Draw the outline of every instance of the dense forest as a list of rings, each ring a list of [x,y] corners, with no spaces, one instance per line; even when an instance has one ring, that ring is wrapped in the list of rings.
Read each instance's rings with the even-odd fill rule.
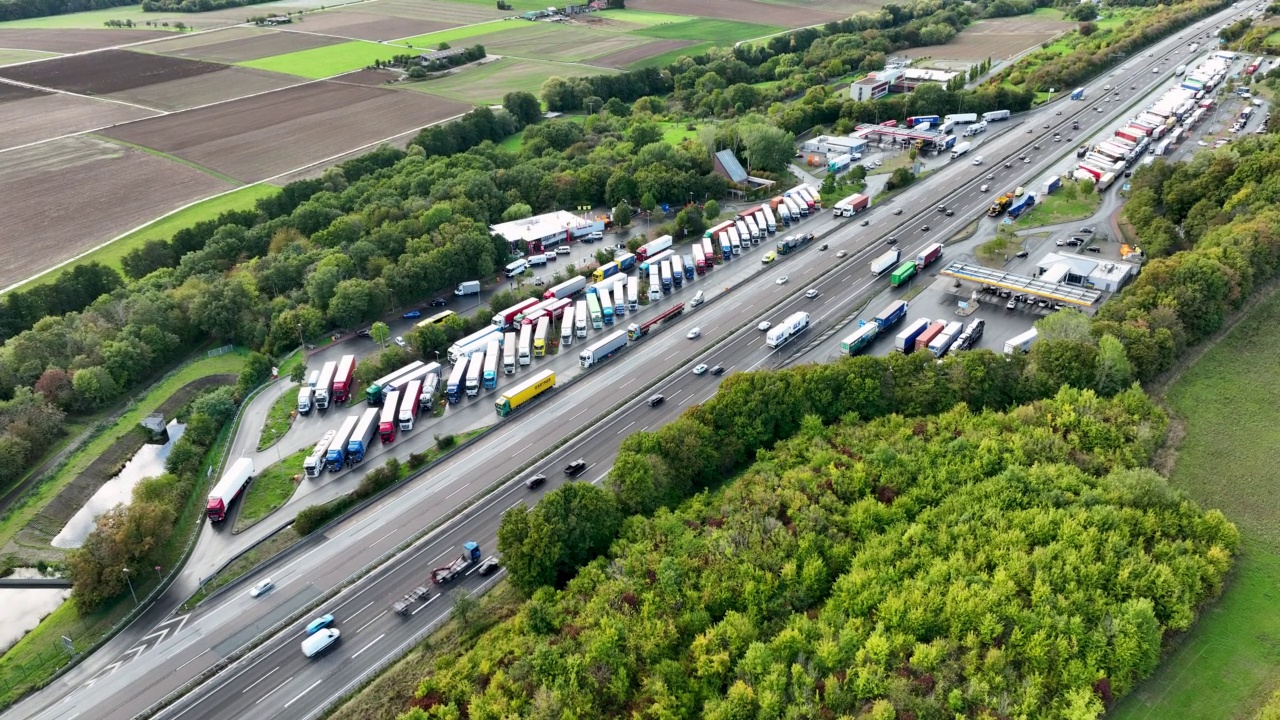
[[[1135,387],[1107,400],[1087,391],[1064,389],[1054,397],[1000,412],[975,412],[962,405],[937,415],[912,419],[897,414],[862,424],[855,413],[830,426],[817,414],[803,417],[791,438],[760,454],[743,475],[723,489],[702,492],[677,509],[627,519],[609,553],[585,566],[562,590],[537,589],[516,618],[484,634],[467,653],[445,657],[421,684],[416,707],[403,718],[621,717],[672,718],[919,718],[988,717],[1093,718],[1155,668],[1165,633],[1189,628],[1199,604],[1219,591],[1238,542],[1237,530],[1216,511],[1202,512],[1144,466],[1164,433],[1165,417]],[[562,513],[579,533],[543,543],[590,541],[591,526],[623,513],[609,491],[574,483],[521,515]],[[853,394],[869,389],[854,378],[839,387],[819,370],[734,375],[724,385],[738,403],[737,385],[771,383]]]

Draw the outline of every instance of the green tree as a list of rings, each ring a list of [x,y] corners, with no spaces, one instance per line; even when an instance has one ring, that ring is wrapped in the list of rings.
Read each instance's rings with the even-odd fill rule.
[[[522,126],[535,124],[541,119],[542,113],[540,102],[534,94],[523,91],[513,91],[505,95],[503,99],[503,107]]]
[[[616,227],[622,228],[630,225],[632,218],[632,208],[625,200],[615,207],[613,214],[613,222]]]
[[[503,222],[508,222],[527,218],[533,216],[533,210],[527,203],[514,203],[504,210],[501,217]]]
[[[370,337],[373,341],[379,343],[385,349],[391,336],[391,332],[389,327],[385,322],[378,321],[373,323],[370,329]]]
[[[1134,371],[1123,344],[1113,335],[1105,334],[1098,341],[1096,372],[1093,387],[1100,395],[1109,396],[1120,392],[1134,382]]]
[[[72,383],[77,399],[78,408],[84,410],[90,410],[103,407],[119,394],[120,389],[111,375],[105,368],[97,366],[77,370],[73,376]]]
[[[706,201],[703,207],[704,218],[709,222],[713,222],[720,215],[721,211],[720,207],[717,201],[713,199]]]
[[[586,561],[602,553],[613,539],[621,520],[616,501],[611,493],[589,483],[569,483],[549,493],[530,511],[522,505],[505,512],[498,534],[498,547],[513,584],[528,595],[541,586],[561,583]]]

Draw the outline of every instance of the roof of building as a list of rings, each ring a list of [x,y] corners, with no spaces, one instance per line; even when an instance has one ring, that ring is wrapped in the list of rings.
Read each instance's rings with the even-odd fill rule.
[[[1061,254],[1054,252],[1048,252],[1037,264],[1038,268],[1042,270],[1062,265],[1069,269],[1072,274],[1083,277],[1089,277],[1093,275],[1100,262],[1072,254]]]
[[[542,239],[564,231],[588,226],[593,223],[566,211],[555,211],[550,213],[490,226],[491,233],[500,235],[512,242],[522,240],[529,241]]]
[[[730,149],[725,149],[716,153],[716,158],[724,169],[732,182],[739,183],[743,183],[747,181],[748,177],[747,173]]]
[[[1047,281],[991,268],[959,262],[952,262],[940,272],[940,274],[961,279],[992,285],[1076,305],[1087,307],[1093,305],[1101,296],[1101,292],[1097,290]]]
[[[930,81],[942,83],[946,83],[959,74],[958,72],[937,70],[918,68],[903,68],[901,71],[904,78],[908,80],[925,81]]]
[[[461,54],[467,50],[464,48],[452,48],[444,50],[438,50],[420,54],[419,57],[421,61],[429,61],[441,59]]]

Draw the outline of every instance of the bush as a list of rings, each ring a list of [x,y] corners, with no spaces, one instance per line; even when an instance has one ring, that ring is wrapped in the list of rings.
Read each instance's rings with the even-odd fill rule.
[[[408,459],[407,464],[411,470],[415,470],[421,467],[427,463],[427,457],[425,453],[411,453]]]
[[[441,451],[446,451],[455,446],[456,444],[456,437],[450,433],[446,435],[436,437],[437,443],[437,448]]]
[[[401,465],[397,459],[391,458],[383,466],[370,471],[364,477],[352,495],[357,500],[363,500],[373,496],[400,481]]]

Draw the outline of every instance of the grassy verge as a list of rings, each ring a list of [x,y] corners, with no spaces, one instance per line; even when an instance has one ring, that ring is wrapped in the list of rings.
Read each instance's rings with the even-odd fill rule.
[[[257,449],[261,452],[278,442],[290,428],[296,414],[297,402],[297,395],[286,390],[273,404],[269,411],[262,429]]]
[[[224,586],[291,547],[300,539],[291,528],[284,528],[242,554],[211,578],[179,608],[181,612],[188,612],[212,592]]]
[[[65,602],[0,658],[0,711],[27,693],[48,684],[56,672],[66,664],[69,658],[62,646],[62,637],[71,638],[76,652],[82,653],[92,648],[109,634],[135,607],[133,595],[124,595],[92,614],[81,617],[72,600]],[[198,484],[180,514],[170,542],[158,560],[158,570],[140,568],[134,577],[133,588],[139,601],[145,599],[160,583],[163,574],[182,562],[189,538],[203,518],[206,485]],[[229,440],[233,423],[228,423],[206,457],[201,469],[203,478],[222,455]],[[240,360],[239,356],[229,353],[214,359],[229,358]],[[195,378],[187,378],[178,385],[184,384]]]
[[[456,619],[451,619],[376,678],[327,715],[328,720],[393,720],[408,711],[421,678],[430,673],[438,660],[456,655],[489,629],[515,615],[522,607],[523,597],[504,580],[497,584],[479,599],[479,608],[471,616],[470,625],[465,626]]]
[[[265,469],[254,479],[241,502],[234,528],[234,532],[241,532],[281,507],[291,498],[297,487],[297,480],[302,474],[303,463],[309,452],[310,448],[300,451]]]
[[[95,261],[118,270],[122,269],[121,260],[125,255],[153,239],[168,240],[179,230],[203,221],[215,219],[222,213],[233,210],[252,209],[258,199],[277,193],[279,188],[264,183],[240,188],[185,207],[166,215],[114,240],[56,271],[32,280],[14,289],[24,290],[36,285],[52,282],[63,272],[81,264]]]
[[[1064,192],[1065,188],[1045,198],[1037,198],[1037,205],[1025,214],[1017,219],[1016,226],[1020,229],[1039,227],[1088,218],[1096,213],[1101,204],[1102,197],[1096,193],[1085,194]]]
[[[1203,507],[1220,509],[1239,526],[1244,539],[1242,555],[1224,593],[1172,652],[1153,677],[1142,685],[1109,716],[1118,720],[1250,719],[1280,683],[1280,653],[1276,652],[1276,638],[1280,638],[1280,614],[1275,613],[1275,588],[1280,586],[1280,479],[1274,472],[1274,448],[1280,444],[1280,388],[1273,380],[1280,368],[1280,334],[1272,330],[1280,319],[1280,294],[1259,305],[1171,387],[1165,400],[1186,428],[1171,475],[1171,484],[1195,498]]]
[[[0,522],[0,547],[5,546],[30,519],[94,460],[124,435],[132,431],[145,416],[153,411],[178,389],[196,379],[212,375],[240,373],[247,350],[238,349],[214,358],[205,358],[185,365],[153,387],[112,425],[72,455],[60,470],[42,483],[14,507]]]

